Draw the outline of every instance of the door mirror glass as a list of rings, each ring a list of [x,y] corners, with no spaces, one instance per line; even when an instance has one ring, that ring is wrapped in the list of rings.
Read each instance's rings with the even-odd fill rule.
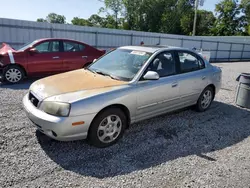
[[[34,54],[37,53],[39,53],[37,49],[35,48],[31,48],[29,51]]]
[[[159,78],[159,74],[157,72],[153,71],[149,71],[142,77],[146,80],[158,80]]]

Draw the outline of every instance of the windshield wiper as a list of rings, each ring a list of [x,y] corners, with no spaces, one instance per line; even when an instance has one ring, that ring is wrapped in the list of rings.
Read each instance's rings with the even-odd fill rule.
[[[113,79],[118,80],[120,80],[118,77],[111,75],[107,73],[103,72],[99,70],[96,70],[95,72],[104,76],[108,76]]]

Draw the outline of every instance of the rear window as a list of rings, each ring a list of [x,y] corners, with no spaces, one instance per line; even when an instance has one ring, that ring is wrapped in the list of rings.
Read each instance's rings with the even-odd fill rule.
[[[186,72],[190,72],[198,70],[205,68],[205,64],[204,64],[203,60],[202,60],[196,56],[188,52],[178,52],[179,59],[180,63],[181,72],[185,73]]]

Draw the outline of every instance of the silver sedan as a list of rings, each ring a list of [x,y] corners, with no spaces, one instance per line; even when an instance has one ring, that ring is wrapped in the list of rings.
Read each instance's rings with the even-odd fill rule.
[[[34,82],[31,86],[28,94],[24,97],[23,102],[24,108],[28,117],[41,132],[54,139],[62,141],[66,141],[82,139],[87,139],[93,145],[97,147],[107,147],[117,142],[121,137],[130,124],[189,106],[195,106],[197,111],[202,112],[208,109],[221,86],[221,69],[212,65],[195,52],[184,48],[164,47],[128,46],[115,49],[94,62],[86,68],[49,77]]]

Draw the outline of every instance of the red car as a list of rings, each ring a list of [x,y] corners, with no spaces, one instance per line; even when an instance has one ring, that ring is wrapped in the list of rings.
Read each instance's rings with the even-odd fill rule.
[[[2,73],[2,79],[10,83],[16,83],[21,81],[24,77],[43,76],[64,72],[82,68],[92,62],[96,59],[105,54],[105,51],[99,50],[84,43],[77,41],[65,39],[59,39],[51,38],[49,39],[40,39],[27,44],[18,50],[15,50],[8,45],[4,43],[0,49],[0,70]]]

